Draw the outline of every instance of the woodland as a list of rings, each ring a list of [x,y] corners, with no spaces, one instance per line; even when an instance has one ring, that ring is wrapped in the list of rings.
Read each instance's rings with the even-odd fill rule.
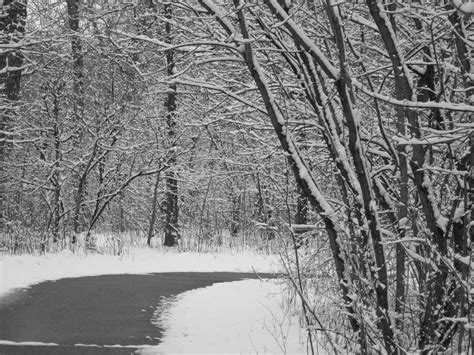
[[[474,237],[473,208],[474,172],[473,168],[474,110],[473,3],[459,0],[367,0],[363,1],[311,0],[136,0],[4,0],[0,2],[0,247],[12,253],[44,252],[74,246],[79,235],[85,232],[89,249],[94,249],[93,231],[132,236],[172,248],[192,247],[198,249],[243,245],[281,255],[301,310],[301,323],[310,344],[318,336],[335,354],[341,345],[350,353],[469,352],[474,348],[472,309],[473,285],[471,248]]]

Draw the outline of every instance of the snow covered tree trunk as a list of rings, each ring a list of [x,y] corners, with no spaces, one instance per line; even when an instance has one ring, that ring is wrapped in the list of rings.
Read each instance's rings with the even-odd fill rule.
[[[463,262],[457,259],[454,263],[455,268],[461,273],[463,281],[467,284],[467,293],[460,287],[455,293],[456,301],[459,305],[460,311],[460,317],[468,317],[470,324],[466,327],[469,331],[471,342],[471,349],[474,348],[474,307],[472,307],[472,300],[474,292],[474,273],[472,270],[474,263],[474,222],[473,224],[474,213],[474,131],[471,131],[469,138],[469,147],[460,160],[460,167],[467,172],[464,189],[462,190],[463,199],[462,203],[458,206],[453,223],[453,232],[454,252],[461,257],[461,260],[466,260],[470,259],[469,263]],[[449,19],[453,27],[453,32],[457,53],[458,60],[464,77],[465,96],[468,104],[474,105],[474,51],[473,47],[467,44],[474,42],[474,30],[472,24],[474,12],[472,6],[467,13],[463,12],[462,8],[458,11],[453,12],[449,15]],[[458,7],[459,2],[454,1],[446,1],[446,7],[448,11]],[[469,113],[469,123],[474,124],[474,114]],[[471,312],[468,316],[467,312]]]
[[[301,189],[298,184],[297,191],[297,203],[295,216],[294,218],[295,224],[301,224],[303,225],[308,223],[308,200],[302,189]]]
[[[71,51],[73,63],[73,106],[75,129],[74,137],[76,145],[82,140],[83,129],[84,99],[84,57],[82,51],[82,42],[80,36],[79,18],[80,14],[79,4],[79,0],[67,0],[67,4],[68,26],[71,32]],[[87,177],[88,173],[82,161],[78,167],[76,176],[77,180],[77,189],[75,192],[75,204],[73,214],[73,232],[72,243],[75,243],[76,235],[80,232],[82,205],[87,185]]]
[[[296,210],[294,218],[294,223],[297,224],[304,225],[308,223],[308,200],[304,192],[299,185],[297,185],[297,189]],[[306,138],[305,137],[304,133],[299,133],[299,137],[298,135],[299,140],[303,140]]]
[[[7,179],[7,173],[5,169],[5,159],[7,152],[7,141],[13,139],[9,134],[11,125],[15,119],[15,102],[19,100],[20,96],[20,85],[23,61],[23,56],[19,48],[12,51],[5,49],[0,49],[0,98],[2,103],[0,109],[0,231],[4,228],[6,215],[5,217],[6,208],[5,199]],[[27,11],[27,0],[5,0],[0,5],[0,44],[15,46],[24,36],[25,30]]]
[[[387,267],[384,248],[382,244],[382,238],[380,229],[381,225],[379,220],[374,190],[360,136],[360,116],[355,104],[355,98],[352,87],[351,80],[351,75],[347,68],[345,44],[341,19],[338,8],[331,5],[328,0],[328,7],[329,17],[332,24],[338,50],[339,59],[341,72],[340,77],[335,83],[340,97],[343,113],[349,128],[349,149],[351,153],[360,187],[359,197],[362,201],[358,202],[363,205],[364,213],[368,223],[368,229],[364,230],[365,223],[361,222],[362,232],[366,241],[370,235],[372,242],[372,246],[374,250],[375,265],[377,269],[375,280],[376,280],[375,288],[377,299],[377,310],[378,324],[383,336],[386,350],[390,353],[395,351],[394,337],[389,313]]]
[[[430,239],[433,243],[434,248],[433,252],[437,268],[427,272],[426,289],[426,295],[420,329],[420,341],[418,345],[420,349],[426,349],[433,345],[444,347],[450,342],[450,333],[454,328],[441,319],[445,317],[453,317],[454,313],[448,295],[449,291],[446,285],[449,271],[446,261],[448,254],[448,247],[446,235],[447,231],[447,220],[438,207],[430,176],[428,172],[424,169],[426,164],[425,155],[426,147],[421,144],[414,144],[412,155],[407,158],[414,178],[417,196],[420,200],[427,228],[430,232]],[[367,0],[366,2],[372,17],[378,28],[386,50],[392,63],[392,67],[395,77],[395,87],[396,97],[401,100],[415,101],[413,77],[399,48],[398,39],[386,14],[381,4],[374,0]],[[417,111],[405,108],[398,114],[399,118],[406,115],[409,129],[406,133],[418,139],[422,138],[421,121]],[[444,128],[438,125],[438,129]]]
[[[175,170],[176,164],[176,115],[177,105],[176,107],[177,89],[176,83],[168,85],[168,91],[165,103],[166,114],[167,134],[169,140],[171,156],[168,161],[170,167],[165,174],[166,185],[165,210],[165,226],[164,231],[165,235],[164,246],[175,246],[178,242],[179,237],[178,222],[179,217],[178,196],[178,183]],[[165,24],[165,42],[171,44],[172,42],[172,31],[170,22],[173,17],[171,4],[164,4],[164,16],[167,21]],[[167,50],[166,55],[167,76],[172,77],[175,73],[174,50]]]
[[[349,321],[355,334],[360,334],[360,325],[356,316],[352,304],[352,300],[349,295],[349,290],[346,278],[346,267],[343,255],[341,237],[338,232],[344,230],[339,226],[335,213],[322,194],[319,188],[310,173],[285,124],[284,118],[271,92],[250,44],[247,22],[241,6],[241,0],[234,0],[234,5],[237,10],[240,29],[243,39],[246,40],[242,54],[248,68],[257,86],[266,108],[267,112],[283,150],[287,153],[287,158],[296,180],[297,184],[301,187],[311,204],[320,215],[326,227],[330,242],[333,257],[340,287],[349,317]],[[214,13],[228,33],[235,35],[235,29],[216,12],[213,4],[205,0],[199,1],[210,11]]]
[[[55,93],[53,101],[53,112],[54,118],[53,129],[54,151],[54,169],[51,178],[54,191],[53,206],[52,226],[53,242],[57,242],[60,238],[60,232],[61,208],[61,168],[62,152],[59,122],[59,104],[57,95],[60,93]]]
[[[158,171],[156,178],[153,191],[153,196],[151,210],[151,214],[148,231],[147,236],[147,245],[151,247],[151,239],[153,238],[154,234],[154,228],[156,220],[158,201],[158,190],[160,179],[160,174]]]

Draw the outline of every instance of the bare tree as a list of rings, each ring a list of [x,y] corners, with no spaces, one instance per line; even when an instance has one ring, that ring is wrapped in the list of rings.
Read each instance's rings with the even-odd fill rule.
[[[164,232],[165,233],[164,242],[164,246],[175,246],[178,242],[179,238],[178,221],[179,217],[178,194],[178,182],[175,169],[176,165],[176,127],[177,111],[176,107],[177,91],[177,85],[173,83],[168,86],[168,93],[165,101],[167,133],[169,141],[171,154],[171,158],[169,162],[170,168],[165,175],[166,184],[165,217],[166,218]],[[169,44],[173,43],[172,27],[171,22],[173,18],[172,5],[164,4],[165,34],[165,42]],[[175,62],[173,49],[166,52],[166,74],[171,78],[175,73]]]
[[[71,49],[73,64],[73,68],[74,116],[74,120],[76,124],[75,140],[77,145],[83,138],[84,131],[82,128],[83,124],[84,104],[84,57],[82,51],[82,43],[80,35],[80,4],[78,0],[67,0],[68,26],[71,32]],[[80,232],[80,223],[82,204],[87,186],[87,181],[90,165],[94,156],[92,156],[87,165],[79,164],[77,175],[77,189],[75,199],[75,205],[73,217],[73,233],[72,242],[75,243],[76,238],[76,234]]]
[[[12,141],[11,131],[10,128],[15,119],[15,102],[19,100],[20,96],[20,84],[24,61],[20,41],[24,38],[27,13],[27,1],[7,0],[0,3],[0,44],[5,46],[0,51],[0,97],[3,103],[0,109],[0,218],[0,228],[4,229],[6,208],[5,200],[6,186],[5,156],[7,153],[7,143]]]
[[[200,0],[201,6],[214,16],[224,32],[221,38],[223,47],[227,37],[231,38],[236,52],[242,56],[253,79],[298,184],[326,226],[341,292],[352,329],[358,335],[362,353],[368,350],[375,338],[365,321],[364,313],[369,309],[375,309],[377,333],[388,352],[395,352],[405,347],[395,338],[394,326],[404,329],[403,317],[406,312],[406,292],[421,292],[420,335],[419,349],[446,349],[451,342],[465,311],[452,302],[452,295],[467,296],[467,290],[459,280],[464,277],[449,265],[467,255],[461,252],[458,257],[451,253],[448,239],[459,234],[447,217],[467,212],[469,208],[459,203],[462,189],[452,194],[444,189],[438,194],[435,186],[441,181],[452,186],[462,186],[455,167],[456,153],[463,150],[465,134],[453,137],[451,131],[462,128],[465,112],[472,112],[472,107],[455,102],[460,96],[453,91],[450,95],[443,80],[438,81],[438,86],[432,80],[434,66],[441,68],[439,52],[444,50],[431,40],[429,50],[416,40],[411,48],[400,48],[401,39],[408,35],[408,28],[420,28],[419,23],[399,18],[394,11],[390,17],[385,11],[398,8],[375,1],[349,6],[320,2],[314,4],[315,8],[301,4],[293,7],[276,0],[258,4],[235,0],[233,8],[206,0]],[[289,127],[294,116],[284,109],[285,104],[276,92],[287,78],[269,68],[279,57],[283,59],[311,107],[313,115],[339,178],[333,181],[341,187],[337,196],[348,207],[349,225],[345,228],[342,216],[328,198],[328,190],[320,187]],[[407,257],[418,269],[418,286],[405,284]],[[374,53],[390,60],[390,66],[384,66],[366,56],[381,42],[385,51]],[[395,286],[391,285],[389,274],[393,243],[395,247]],[[353,23],[364,28],[364,42],[355,42]],[[444,153],[450,163],[445,172],[437,171],[436,165]],[[445,17],[437,23],[437,31],[449,31]],[[368,98],[374,101],[374,108],[360,105]],[[395,298],[396,318],[392,316],[391,296]],[[392,109],[396,112],[397,121],[387,120]],[[406,7],[406,11],[413,11],[413,17],[420,16],[419,10]],[[420,67],[416,59],[420,52],[425,58]],[[396,237],[387,247],[387,234]],[[425,236],[414,243],[421,230]],[[456,81],[454,71],[447,79]],[[457,222],[464,225],[467,221],[457,218]],[[376,119],[372,121],[370,112],[375,112]],[[449,125],[444,122],[444,117],[449,117]],[[417,87],[415,75],[420,75]],[[447,279],[451,287],[444,287]],[[275,52],[268,49],[269,42]],[[309,24],[318,29],[315,33]]]

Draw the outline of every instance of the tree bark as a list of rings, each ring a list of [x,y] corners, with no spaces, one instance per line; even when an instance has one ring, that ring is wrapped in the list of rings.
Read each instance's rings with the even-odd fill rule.
[[[166,179],[165,216],[165,226],[164,231],[165,235],[164,242],[164,246],[174,246],[178,243],[179,237],[178,221],[179,217],[178,194],[178,183],[175,170],[176,164],[176,150],[177,148],[175,140],[176,132],[176,114],[177,106],[176,102],[177,94],[177,87],[175,83],[168,86],[168,93],[165,101],[167,132],[170,148],[171,155],[168,161],[170,169],[165,173]],[[165,24],[165,42],[172,44],[172,39],[171,26],[170,22],[173,16],[172,11],[172,6],[169,4],[164,4],[164,16],[167,21]],[[174,73],[175,63],[173,50],[169,50],[166,53],[167,74],[170,78]]]
[[[374,252],[375,265],[377,269],[376,274],[377,281],[374,286],[377,300],[377,318],[378,326],[382,333],[387,353],[395,352],[394,334],[392,329],[389,311],[387,267],[380,228],[380,220],[376,211],[375,194],[360,136],[360,116],[356,106],[355,98],[351,83],[351,74],[347,65],[342,24],[338,8],[331,5],[328,0],[328,11],[335,35],[340,65],[340,77],[335,83],[341,102],[342,110],[349,129],[349,149],[351,153],[357,178],[360,184],[359,198],[361,199],[364,210],[364,216],[368,224],[368,229],[364,228],[365,222],[362,218],[360,222],[362,234],[370,235]],[[360,246],[364,248],[365,244]],[[367,262],[371,262],[370,258]]]
[[[61,143],[60,131],[59,124],[59,108],[58,95],[60,94],[55,92],[53,100],[53,115],[54,119],[53,128],[54,150],[54,158],[53,171],[51,179],[53,186],[54,191],[53,208],[53,226],[52,228],[53,242],[57,242],[59,239],[60,230],[61,208],[61,162],[62,158]]]
[[[345,273],[346,267],[343,253],[341,237],[338,232],[338,221],[333,210],[324,197],[316,183],[309,172],[307,167],[284,124],[284,120],[282,115],[269,88],[258,62],[255,58],[249,40],[247,21],[240,6],[240,0],[234,0],[234,6],[238,9],[238,14],[239,22],[243,38],[247,40],[245,44],[245,50],[242,55],[263,99],[267,112],[281,145],[282,149],[286,152],[289,165],[294,173],[297,184],[303,189],[311,204],[320,215],[325,225],[329,238],[337,275],[351,326],[354,333],[359,333],[360,329],[360,325],[352,305],[352,301],[349,295],[348,285]],[[218,19],[229,34],[234,34],[229,24],[219,17]],[[204,0],[200,0],[201,4],[211,12],[213,12],[208,3]],[[326,70],[331,70],[327,66]]]
[[[154,227],[156,220],[157,211],[158,199],[158,190],[160,178],[160,173],[158,172],[157,174],[155,183],[154,188],[152,204],[152,212],[149,225],[147,237],[147,245],[151,247],[151,239],[153,238],[154,234]]]
[[[15,114],[15,102],[20,98],[20,85],[22,72],[23,58],[22,52],[18,49],[13,51],[0,52],[0,80],[0,98],[3,102],[0,112],[0,230],[3,230],[6,220],[5,212],[6,210],[5,199],[7,178],[5,168],[5,159],[7,152],[7,141],[12,138],[8,134],[10,123],[14,120]],[[25,31],[27,11],[27,0],[4,0],[0,8],[0,44],[16,44],[23,38]]]
[[[453,221],[453,251],[463,257],[471,256],[470,264],[472,268],[474,261],[474,222],[473,224],[474,214],[474,131],[471,131],[469,139],[470,151],[460,160],[458,169],[464,170],[468,172],[465,182],[464,188],[459,188],[463,193],[463,216]],[[472,50],[467,44],[474,40],[474,31],[472,27],[472,13],[470,21],[465,21],[457,12],[453,12],[449,15],[449,19],[453,27],[453,31],[459,64],[465,79],[464,82],[466,100],[470,105],[474,105],[474,62]],[[469,295],[463,291],[460,286],[455,292],[455,303],[459,306],[460,312],[460,317],[465,317],[469,311],[470,326],[469,329],[471,342],[470,346],[474,349],[474,307],[469,307]],[[468,290],[474,289],[474,273],[470,272],[470,266],[455,260],[454,265],[456,269],[462,276],[463,281],[468,285]],[[474,114],[470,114],[468,119],[472,125],[474,122]],[[447,10],[452,10],[452,6],[451,1],[447,1]]]
[[[303,224],[301,225],[307,224],[308,220],[308,199],[299,185],[297,187],[297,201],[295,219],[294,217],[295,224]]]
[[[428,173],[423,169],[425,161],[425,147],[421,145],[413,145],[413,156],[407,159],[414,178],[417,193],[420,199],[424,215],[426,219],[426,227],[430,230],[432,239],[441,258],[447,255],[447,241],[443,228],[444,218],[438,208]],[[375,0],[366,0],[370,13],[379,31],[386,50],[392,63],[392,67],[395,77],[395,90],[397,99],[406,100],[413,100],[413,89],[412,75],[405,62],[403,55],[399,52],[395,36],[389,20],[385,14],[380,3]],[[419,348],[423,349],[429,344],[437,344],[442,335],[438,335],[434,326],[443,315],[441,311],[446,290],[445,283],[449,271],[445,263],[439,262],[438,270],[431,271],[426,284],[427,295],[424,313],[421,323]],[[407,120],[410,133],[417,138],[421,137],[419,117],[414,110],[407,109],[402,111]]]
[[[74,118],[75,124],[74,141],[77,145],[81,139],[84,104],[84,61],[82,49],[82,42],[79,34],[80,30],[79,25],[79,17],[80,13],[79,6],[79,0],[66,0],[67,5],[68,23],[68,27],[72,33],[71,42],[71,50],[73,62],[73,95]],[[87,171],[83,164],[79,164],[78,168],[77,177],[78,182],[75,197],[75,205],[73,213],[73,230],[72,243],[76,242],[76,235],[80,232],[82,204],[87,185]],[[82,174],[79,172],[83,170]]]

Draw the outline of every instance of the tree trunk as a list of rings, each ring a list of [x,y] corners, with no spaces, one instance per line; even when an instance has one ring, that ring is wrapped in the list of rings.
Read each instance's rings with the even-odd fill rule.
[[[82,50],[82,42],[79,33],[79,0],[67,0],[68,25],[70,30],[73,34],[71,40],[71,45],[73,64],[73,94],[74,118],[75,124],[74,141],[77,145],[80,142],[83,131],[81,128],[82,124],[84,105],[84,62]],[[84,168],[84,164],[79,164],[78,168],[77,177],[78,183],[75,195],[75,205],[73,215],[73,233],[72,242],[75,243],[77,234],[79,233],[83,198],[85,194],[87,181],[87,173],[84,169],[82,175],[80,172]]]
[[[164,231],[165,233],[164,246],[175,246],[179,240],[178,220],[179,216],[178,197],[178,183],[175,170],[176,162],[176,144],[175,140],[176,132],[176,104],[177,88],[175,83],[168,86],[168,93],[165,101],[166,117],[166,121],[171,155],[168,162],[170,167],[166,174],[166,189],[165,212],[166,215]],[[172,44],[171,26],[169,22],[172,18],[172,8],[170,4],[164,4],[164,11],[165,17],[168,21],[165,23],[166,42]],[[167,75],[170,77],[174,74],[175,63],[173,50],[169,50],[166,54]]]
[[[297,191],[296,212],[294,218],[294,223],[298,225],[304,225],[308,223],[308,199],[299,185],[297,185]],[[295,232],[295,247],[298,249],[306,243],[307,239],[304,235],[305,232]]]
[[[289,165],[294,173],[297,184],[301,187],[311,204],[320,215],[326,227],[330,243],[338,279],[340,287],[346,307],[352,329],[357,335],[360,331],[360,324],[356,316],[349,293],[348,283],[346,277],[346,265],[342,248],[342,244],[341,237],[338,232],[338,228],[339,222],[332,208],[322,194],[320,189],[313,178],[308,169],[306,163],[301,156],[290,134],[284,125],[284,119],[260,67],[259,63],[255,57],[250,42],[245,42],[245,50],[242,54],[249,71],[253,78],[257,86],[266,108],[267,112],[283,150],[287,153],[287,158]],[[239,0],[234,0],[234,6],[238,9],[238,16],[240,28],[244,39],[249,40],[248,26]],[[230,35],[232,34],[232,29],[228,27],[228,22],[220,18],[219,21]],[[212,12],[212,9],[208,7],[205,1],[201,0],[200,3],[207,9]]]
[[[241,228],[242,214],[242,192],[231,191],[230,195],[230,199],[232,204],[231,218],[230,229],[230,233],[232,237],[236,237],[239,233]]]
[[[300,186],[297,186],[297,206],[295,217],[295,224],[307,224],[308,220],[308,200]]]
[[[154,227],[156,219],[158,199],[158,190],[160,178],[160,173],[158,172],[157,174],[155,183],[154,188],[152,204],[152,213],[150,219],[147,238],[147,245],[151,247],[151,239],[153,238],[154,234]]]
[[[54,119],[55,121],[53,125],[54,153],[53,173],[51,178],[53,186],[54,193],[53,204],[53,225],[52,230],[53,238],[53,242],[57,242],[59,239],[60,226],[61,212],[61,174],[60,170],[62,157],[61,144],[61,140],[59,126],[59,105],[58,98],[55,92],[54,101]]]
[[[165,234],[164,245],[167,246],[175,246],[177,243],[179,238],[178,221],[179,214],[178,203],[178,186],[176,177],[174,171],[168,171],[166,174],[166,203],[165,201],[166,210],[165,231],[164,229]]]
[[[68,26],[71,32],[72,32],[71,45],[73,63],[74,87],[74,111],[76,123],[79,125],[83,115],[84,103],[84,58],[82,50],[82,42],[80,37],[79,18],[80,11],[79,10],[79,0],[67,0]],[[80,129],[76,133],[81,134]]]
[[[442,225],[445,218],[434,201],[436,201],[429,174],[423,169],[425,165],[425,147],[421,145],[413,145],[413,155],[407,159],[413,175],[416,188],[416,192],[420,199],[427,229],[429,229],[433,243],[440,258],[446,257],[448,251],[447,244],[447,239],[443,230]],[[439,320],[445,316],[449,317],[453,315],[443,314],[445,296],[447,291],[445,284],[449,270],[444,262],[439,262],[438,269],[430,272],[427,276],[426,288],[427,294],[424,312],[420,327],[420,337],[419,348],[423,349],[430,344],[439,344],[439,339],[443,338],[445,334],[440,334],[434,324],[439,324]],[[370,13],[379,31],[386,50],[391,60],[395,79],[395,90],[397,98],[401,100],[412,100],[414,91],[411,71],[406,64],[403,55],[399,50],[396,38],[389,20],[380,3],[374,0],[366,0]],[[420,122],[417,111],[406,109],[403,113],[407,119],[409,130],[412,136],[417,138],[421,138]]]
[[[371,237],[375,264],[377,271],[371,271],[378,280],[374,285],[377,305],[376,311],[378,327],[381,331],[385,345],[385,350],[390,353],[395,351],[394,337],[389,310],[387,267],[380,226],[380,217],[371,205],[375,200],[375,194],[372,180],[369,173],[369,164],[365,157],[361,142],[359,113],[356,107],[354,92],[351,85],[351,74],[347,65],[345,45],[342,22],[338,8],[331,6],[328,0],[328,11],[335,35],[340,65],[340,77],[335,83],[341,102],[342,110],[349,129],[349,139],[348,146],[352,156],[355,171],[360,187],[360,195],[362,199],[364,210],[364,217],[358,217],[362,234],[366,238]],[[366,219],[369,228],[364,227]],[[361,248],[366,247],[364,242]],[[370,257],[367,262],[371,263]]]
[[[470,264],[472,268],[474,255],[472,251],[474,247],[474,223],[468,223],[474,219],[474,132],[471,131],[469,139],[470,151],[460,160],[458,168],[468,172],[465,182],[463,194],[463,204],[457,208],[463,207],[462,216],[453,221],[453,248],[455,253],[465,257],[471,256]],[[460,66],[465,78],[464,83],[466,100],[470,105],[474,105],[474,64],[472,48],[466,44],[474,40],[474,31],[471,24],[468,19],[464,25],[463,20],[457,12],[452,12],[448,17],[453,27],[453,33],[455,37],[455,43]],[[474,307],[469,307],[469,295],[459,286],[455,293],[455,302],[458,306],[460,310],[459,317],[465,317],[469,311],[468,319],[470,319],[470,325],[469,329],[471,342],[471,349],[474,348]],[[469,266],[455,260],[454,265],[461,275],[463,280],[468,286],[468,290],[474,289],[474,273],[470,273]],[[474,114],[470,114],[469,119],[470,123],[474,124]],[[447,10],[452,10],[451,1],[448,1]]]
[[[6,208],[5,203],[6,185],[7,181],[5,167],[5,158],[6,154],[7,140],[12,138],[8,134],[10,122],[14,119],[15,113],[14,102],[18,100],[20,95],[20,85],[23,61],[23,54],[18,50],[13,52],[0,53],[0,71],[4,71],[0,76],[0,99],[4,102],[0,111],[0,230],[3,230],[6,218],[5,214]],[[0,7],[0,44],[9,44],[13,45],[19,42],[24,35],[27,12],[27,0],[5,0]]]

